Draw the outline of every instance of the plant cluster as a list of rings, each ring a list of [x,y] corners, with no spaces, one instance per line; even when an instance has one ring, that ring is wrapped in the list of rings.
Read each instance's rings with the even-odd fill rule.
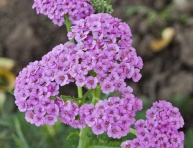
[[[136,49],[132,47],[132,35],[130,27],[125,23],[109,14],[113,11],[109,0],[69,0],[34,0],[33,8],[39,13],[46,15],[51,19],[53,23],[59,26],[65,24],[67,28],[69,41],[56,46],[39,61],[32,62],[20,72],[15,82],[16,83],[14,93],[16,99],[15,102],[21,112],[26,112],[25,117],[26,121],[37,126],[46,124],[51,126],[55,124],[59,118],[61,122],[72,127],[81,129],[80,135],[79,148],[84,148],[84,138],[87,136],[86,129],[91,128],[94,134],[99,135],[106,133],[110,137],[119,139],[125,136],[131,131],[137,131],[136,138],[122,143],[123,148],[150,147],[183,147],[183,143],[184,137],[183,133],[177,130],[183,126],[184,122],[179,110],[171,105],[171,103],[164,101],[154,103],[152,108],[147,111],[146,120],[139,120],[136,122],[135,118],[136,112],[142,109],[142,101],[134,96],[132,88],[126,84],[126,79],[130,79],[134,82],[138,82],[141,78],[140,70],[143,68],[143,62],[141,57],[137,56]],[[60,96],[60,87],[70,83],[75,83],[78,88],[78,98],[74,98],[69,96]],[[119,93],[107,99],[103,99],[101,94],[109,94],[115,92]],[[85,103],[88,94],[92,94],[92,101]],[[82,89],[83,87],[88,91],[83,95]],[[135,130],[130,127],[135,124]]]

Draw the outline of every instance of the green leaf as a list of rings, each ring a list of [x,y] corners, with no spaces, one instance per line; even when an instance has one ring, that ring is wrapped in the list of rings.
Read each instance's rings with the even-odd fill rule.
[[[71,96],[61,95],[60,98],[64,101],[69,101],[67,100],[74,102],[78,101],[78,99],[76,99],[76,98]]]
[[[15,135],[13,133],[13,138],[15,142],[18,147],[19,148],[25,148],[20,138],[19,138]]]
[[[16,118],[14,119],[16,131],[18,136],[20,140],[18,142],[18,138],[15,137],[14,140],[15,138],[16,142],[22,143],[22,146],[25,148],[29,148],[29,147],[25,138],[22,132],[19,120]]]
[[[9,93],[13,95],[14,95],[14,90],[16,89],[12,88],[14,89],[9,90]]]
[[[67,140],[73,140],[79,138],[79,131],[74,131],[76,132],[70,132],[67,138]]]
[[[88,98],[91,93],[91,90],[88,90],[84,95],[81,99],[80,97],[82,103],[81,104],[82,106],[85,102],[85,99]]]
[[[90,70],[92,71],[89,71],[89,74],[92,76],[96,77],[97,75],[97,74],[94,70]]]
[[[107,135],[105,134],[101,134],[103,135],[98,135],[97,137],[99,141],[99,142],[104,143],[106,143],[108,139]]]

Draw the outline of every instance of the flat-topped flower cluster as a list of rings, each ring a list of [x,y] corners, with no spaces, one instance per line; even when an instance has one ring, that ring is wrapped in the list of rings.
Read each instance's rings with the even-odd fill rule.
[[[183,143],[184,139],[184,133],[177,130],[183,127],[184,123],[184,121],[180,113],[178,108],[172,106],[172,104],[168,102],[164,101],[154,102],[152,109],[147,110],[146,115],[147,120],[138,120],[135,124],[135,129],[137,130],[137,134],[135,139],[126,141],[122,143],[122,148],[140,148],[144,147],[151,148],[157,147],[162,148],[182,148],[184,147]]]
[[[72,102],[64,102],[60,99],[55,100],[50,100],[50,97],[57,97],[59,93],[59,87],[66,85],[72,82],[75,82],[77,86],[84,86],[89,89],[95,89],[99,85],[101,86],[101,90],[105,93],[109,93],[115,90],[120,91],[125,99],[117,99],[117,103],[121,100],[120,108],[117,106],[117,111],[124,107],[129,110],[125,111],[129,117],[127,125],[133,124],[135,120],[134,121],[135,111],[142,109],[142,103],[132,95],[132,88],[126,85],[123,78],[121,80],[122,75],[116,75],[116,71],[122,70],[122,61],[113,63],[110,65],[116,65],[113,70],[108,70],[108,65],[101,64],[102,67],[106,66],[106,70],[105,68],[104,71],[95,69],[100,62],[104,60],[104,59],[100,57],[107,53],[103,50],[97,54],[93,54],[93,52],[88,50],[85,51],[79,50],[78,45],[70,42],[66,42],[68,43],[58,45],[52,49],[49,53],[42,57],[42,60],[31,63],[19,73],[19,75],[16,79],[16,85],[14,93],[16,98],[16,104],[21,112],[26,112],[26,118],[29,122],[38,126],[44,124],[53,125],[57,121],[57,117],[60,116],[61,121],[75,128],[81,128],[85,127],[85,120],[84,113],[80,114],[78,105]],[[80,120],[75,120],[77,116],[80,116]],[[107,107],[107,108],[111,108],[116,107],[116,105]],[[101,75],[106,75],[102,81]],[[129,65],[129,61],[125,60],[124,62]],[[69,107],[72,112],[69,114]],[[131,54],[128,54],[125,58],[128,56]],[[110,75],[107,78],[107,74]],[[57,102],[60,102],[59,106]],[[96,124],[100,124],[97,121]],[[137,53],[134,52],[133,55]],[[127,131],[129,132],[129,128]],[[123,84],[119,83],[122,82]],[[126,122],[127,120],[123,121]]]
[[[85,18],[91,14],[95,13],[94,12],[93,6],[89,3],[91,1],[89,0],[34,0],[34,3],[32,7],[34,9],[36,9],[37,14],[42,14],[47,16],[51,19],[53,23],[59,26],[61,26],[63,25],[65,21],[64,16],[66,14],[70,15],[69,16],[70,21],[73,23],[78,20],[82,18]]]
[[[98,80],[101,84],[102,91],[106,94],[115,90],[121,90],[118,87],[127,85],[124,81],[126,78],[128,79],[132,78],[133,82],[138,82],[141,77],[140,70],[143,66],[143,63],[141,57],[137,56],[136,51],[131,45],[132,41],[131,37],[132,35],[131,31],[129,27],[126,23],[121,22],[121,19],[115,18],[108,14],[104,13],[97,14],[93,14],[84,19],[79,20],[72,28],[72,32],[68,33],[69,41],[74,39],[77,43],[78,51],[84,55],[88,53],[86,56],[90,56],[90,58],[98,59],[97,62],[93,61],[92,64],[94,70],[97,75]],[[105,89],[107,83],[112,83],[109,86],[109,91]]]
[[[116,138],[120,138],[127,135],[130,131],[130,126],[135,122],[135,118],[136,112],[142,109],[142,101],[137,98],[132,94],[127,93],[123,95],[123,98],[115,97],[111,97],[107,100],[101,100],[96,104],[94,109],[92,112],[88,112],[88,113],[85,120],[88,125],[92,130],[94,134],[98,135],[103,134],[105,131],[109,137]]]

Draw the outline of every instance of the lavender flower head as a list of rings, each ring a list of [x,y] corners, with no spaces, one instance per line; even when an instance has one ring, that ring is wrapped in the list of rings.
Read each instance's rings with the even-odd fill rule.
[[[109,137],[116,138],[120,139],[121,137],[125,136],[129,133],[130,129],[130,127],[135,121],[135,112],[142,109],[142,101],[135,97],[131,94],[126,94],[128,95],[123,96],[123,98],[115,97],[111,97],[107,100],[101,100],[96,104],[94,110],[92,107],[92,111],[85,113],[86,115],[85,121],[92,130],[94,134],[98,135],[103,134],[105,131]]]
[[[59,92],[59,86],[55,83],[51,82],[49,78],[45,75],[44,71],[44,67],[42,66],[41,62],[36,61],[32,63],[31,63],[19,73],[19,75],[16,79],[16,84],[15,88],[14,93],[16,99],[15,102],[21,112],[26,112],[26,116],[25,117],[27,121],[38,126],[45,124],[52,125],[57,121],[57,118],[59,114],[59,109],[53,99],[52,101],[49,97],[57,95]]]
[[[86,62],[81,63],[83,64],[95,73],[97,80],[101,85],[101,90],[102,88],[103,93],[107,94],[116,90],[121,91],[127,85],[124,81],[126,78],[131,79],[135,82],[139,81],[141,77],[140,71],[143,66],[143,62],[141,57],[137,56],[136,51],[131,45],[132,43],[131,35],[132,37],[131,31],[128,25],[117,18],[115,18],[108,14],[104,13],[97,14],[93,14],[87,17],[76,22],[75,26],[72,27],[72,32],[68,33],[69,39],[74,39],[77,43],[76,51],[80,54],[81,58],[86,59]]]
[[[83,106],[79,107],[76,103],[68,101],[64,102],[62,105],[61,104],[59,109],[60,111],[60,121],[74,128],[78,128],[81,129],[86,127],[85,116],[86,118],[85,112],[84,114],[84,109],[89,106],[93,107],[91,106],[93,105],[89,105],[85,104]]]
[[[94,89],[100,84],[103,92],[107,93],[111,92],[115,90],[119,90],[122,94],[124,98],[129,98],[130,101],[125,111],[127,115],[126,110],[130,111],[129,116],[132,116],[129,120],[127,125],[130,126],[134,121],[135,110],[141,110],[141,104],[139,100],[137,102],[131,94],[133,90],[128,86],[126,87],[122,73],[119,75],[115,73],[118,71],[122,72],[120,67],[118,63],[114,63],[108,64],[107,61],[105,66],[106,67],[102,67],[102,70],[96,70],[95,67],[104,66],[103,60],[105,56],[109,57],[105,60],[109,61],[112,57],[107,55],[107,52],[102,52],[97,55],[89,50],[86,51],[80,50],[80,46],[70,42],[59,45],[55,47],[47,54],[43,56],[41,61],[36,61],[30,64],[20,72],[16,80],[16,85],[14,93],[16,100],[15,102],[21,112],[26,112],[26,120],[31,123],[37,125],[37,126],[45,124],[52,125],[56,122],[58,115],[62,122],[71,126],[75,128],[82,128],[86,126],[85,119],[85,115],[81,108],[77,107],[79,106],[74,103],[70,102],[55,101],[50,98],[53,97],[57,97],[59,93],[59,87],[64,86],[72,82],[75,82],[77,86],[83,87],[84,86],[90,89]],[[128,130],[118,136],[114,136],[109,133],[112,137],[118,138],[124,135],[129,132]],[[122,103],[117,109],[118,113],[121,108],[124,107]],[[121,131],[122,127],[117,124],[116,126],[112,126],[120,129]],[[129,99],[121,99],[122,101],[126,100],[125,101]],[[61,102],[59,106],[57,102]],[[136,108],[132,109],[136,104]],[[48,120],[52,120],[52,122],[46,121]],[[106,129],[107,133],[109,131]],[[51,111],[53,108],[53,112]]]
[[[42,14],[47,16],[51,19],[53,23],[59,26],[62,26],[65,20],[64,19],[64,15],[67,14],[69,15],[69,18],[72,23],[76,23],[74,22],[89,15],[94,13],[94,9],[90,3],[89,4],[90,0],[34,0],[34,3],[32,7],[34,9],[36,9],[37,14]]]
[[[63,50],[71,47],[70,44],[62,45],[62,44],[55,47],[53,51],[44,56],[41,61],[36,61],[31,63],[25,68],[21,71],[16,79],[15,84],[16,84],[15,88],[14,93],[16,99],[15,102],[21,112],[26,112],[26,120],[32,124],[39,126],[45,124],[52,125],[56,122],[58,117],[65,108],[65,103],[61,99],[57,98],[56,100],[52,100],[51,97],[56,97],[59,93],[59,86],[63,86],[73,81],[69,73],[67,73],[68,69],[69,63],[63,63],[67,59],[75,60],[67,57],[69,50]],[[61,103],[63,105],[61,108]],[[73,62],[70,63],[73,64]],[[72,105],[75,106],[75,104]]]
[[[147,110],[146,115],[147,119],[145,120],[138,120],[135,124],[135,129],[137,130],[137,134],[135,139],[131,140],[127,140],[127,141],[122,143],[122,148],[140,148],[145,147],[152,148],[156,147],[165,148],[183,148],[184,146],[183,142],[184,140],[184,133],[180,131],[177,130],[181,128],[182,128],[184,124],[184,121],[180,113],[178,108],[172,106],[172,104],[168,102],[164,101],[154,102],[152,109]]]

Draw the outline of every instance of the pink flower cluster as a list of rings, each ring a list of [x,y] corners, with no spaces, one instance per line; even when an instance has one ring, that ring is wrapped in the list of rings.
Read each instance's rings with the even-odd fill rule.
[[[86,49],[84,46],[85,45],[82,41],[76,44],[68,42],[63,45],[56,46],[54,49],[42,58],[43,63],[46,65],[44,69],[49,77],[51,77],[51,80],[62,86],[75,81],[76,85],[80,87],[86,86],[89,89],[96,89],[98,82],[100,85],[103,93],[107,94],[116,90],[122,92],[132,88],[126,88],[125,78],[132,78],[133,81],[137,82],[141,77],[140,70],[143,66],[143,61],[142,63],[141,57],[137,56],[136,51],[132,47],[122,48],[115,44],[108,44],[106,49],[101,50],[97,48],[97,44],[93,46],[94,48],[92,49],[88,47]],[[114,47],[115,45],[118,51],[112,51],[110,47]],[[108,14],[100,14],[106,16]]]
[[[75,128],[82,128],[86,126],[85,122],[83,122],[82,118],[78,119],[74,119],[78,116],[79,116],[81,117],[80,110],[77,104],[70,102],[71,101],[64,102],[59,98],[57,97],[55,101],[49,98],[52,96],[56,96],[59,94],[59,84],[63,84],[64,83],[63,78],[60,82],[57,78],[56,81],[52,81],[52,77],[45,71],[45,67],[43,61],[37,62],[39,61],[34,61],[36,62],[31,63],[19,73],[19,75],[16,79],[16,86],[14,92],[15,98],[16,98],[15,102],[21,112],[26,112],[25,117],[26,121],[27,121],[38,126],[46,124],[51,126],[54,125],[58,118],[59,116],[61,121]]]
[[[96,76],[92,76],[92,71],[95,71],[95,67],[100,61],[100,56],[104,53],[99,53],[98,55],[94,55],[92,51],[87,51],[77,50],[79,49],[74,43],[66,42],[68,43],[57,45],[54,49],[44,56],[43,56],[41,61],[36,61],[30,64],[20,72],[18,77],[16,79],[16,84],[14,93],[16,100],[16,104],[21,112],[27,112],[25,116],[32,117],[36,113],[41,113],[43,119],[46,115],[50,115],[48,111],[50,107],[54,107],[57,112],[53,118],[54,122],[50,123],[44,122],[46,124],[53,125],[56,120],[60,110],[60,113],[61,121],[74,127],[80,128],[80,126],[84,127],[86,125],[81,117],[80,120],[74,121],[76,116],[80,115],[77,105],[72,103],[67,102],[63,104],[62,108],[58,110],[58,105],[52,100],[50,100],[50,97],[59,95],[59,87],[69,84],[71,82],[75,82],[77,86],[85,86],[90,89],[96,88],[97,84],[101,84],[101,89],[106,93],[113,92],[115,88],[112,89],[113,85],[116,85],[123,95],[129,94],[133,91],[131,87],[126,87],[124,79],[120,80],[125,84],[120,86],[119,76],[115,72],[111,71],[111,78],[116,77],[113,81],[108,78],[104,78],[104,83],[100,83],[102,82],[98,77],[102,71],[96,71]],[[73,113],[66,112],[70,106],[74,109]],[[36,123],[31,120],[30,121],[38,126],[43,122]],[[116,70],[120,68],[118,63],[117,65]],[[82,122],[82,125],[78,125],[77,121],[78,122]],[[130,106],[134,105],[132,100]],[[64,106],[68,106],[67,108],[63,107]],[[81,116],[84,117],[83,113]],[[65,119],[68,118],[69,120]],[[110,73],[110,71],[107,72]]]
[[[65,20],[64,19],[64,15],[67,14],[69,15],[69,18],[72,23],[76,23],[74,22],[82,18],[85,18],[91,14],[95,13],[94,12],[94,9],[90,3],[89,5],[90,0],[34,0],[34,3],[32,7],[33,9],[36,8],[37,15],[38,14],[42,14],[47,16],[51,19],[53,23],[59,25],[57,26],[62,26]]]
[[[145,148],[143,147],[153,148],[157,147],[162,148],[183,148],[184,134],[183,132],[179,132],[178,129],[184,126],[184,121],[180,113],[178,108],[172,106],[172,104],[168,102],[164,101],[154,102],[152,109],[147,110],[146,115],[147,119],[145,120],[138,120],[135,124],[135,128],[137,131],[137,138],[122,143],[122,148]]]
[[[97,79],[93,80],[100,82],[103,93],[107,93],[112,92],[115,90],[121,91],[122,88],[126,86],[126,84],[124,81],[126,78],[131,79],[135,82],[139,81],[141,77],[140,71],[143,66],[143,62],[141,57],[137,56],[136,51],[131,45],[132,41],[131,36],[132,36],[131,31],[128,25],[117,18],[115,18],[108,14],[104,13],[97,14],[93,14],[87,17],[76,22],[75,26],[72,27],[72,32],[68,33],[69,39],[74,39],[77,43],[77,50],[79,53],[89,57],[89,58],[94,60],[90,65],[94,71],[97,75]]]
[[[32,110],[36,108],[39,103],[44,104],[45,101],[45,105],[47,100],[49,103],[49,97],[52,96],[56,96],[59,92],[59,88],[56,84],[51,82],[48,77],[45,77],[44,68],[41,62],[36,61],[32,63],[31,63],[19,73],[19,76],[17,77],[15,82],[16,84],[15,88],[14,93],[16,100],[15,102],[21,112],[27,111],[28,110]]]
[[[57,121],[57,117],[59,116],[59,108],[57,104],[56,104],[54,100],[50,100],[50,96],[54,96],[58,94],[59,92],[59,88],[56,84],[56,83],[51,82],[48,77],[45,77],[44,68],[41,62],[36,61],[32,63],[31,63],[19,73],[19,75],[16,79],[16,84],[15,88],[14,93],[16,99],[15,102],[21,112],[26,112],[26,116],[25,117],[27,121],[38,126],[45,124],[52,125]]]
[[[87,106],[86,104],[80,107],[75,103],[68,101],[64,102],[57,97],[57,100],[56,101],[59,107],[60,115],[60,121],[64,123],[65,124],[69,125],[74,128],[78,128],[81,129],[86,127],[85,119],[85,115],[84,111],[86,106]]]
[[[76,128],[84,128],[88,124],[92,129],[95,134],[101,134],[105,132],[111,137],[116,138],[120,138],[129,133],[130,125],[134,123],[135,112],[142,109],[142,102],[132,95],[132,89],[130,86],[126,86],[125,80],[126,78],[131,79],[136,82],[141,78],[140,69],[144,66],[141,57],[137,56],[135,49],[131,45],[132,41],[130,28],[126,23],[122,23],[119,19],[114,18],[107,14],[102,13],[100,14],[92,15],[77,22],[76,26],[72,27],[72,32],[81,26],[83,34],[87,34],[84,39],[77,40],[83,37],[80,30],[74,33],[77,44],[69,42],[54,47],[52,51],[42,57],[42,61],[36,61],[30,64],[20,72],[16,80],[16,84],[14,93],[16,100],[15,102],[21,112],[26,112],[26,120],[29,122],[38,126],[45,124],[52,125],[57,121],[58,116],[62,122]],[[107,94],[116,90],[122,93],[123,98],[116,97],[112,97],[108,100],[99,101],[96,106],[86,104],[80,107],[74,103],[69,101],[63,102],[58,96],[60,87],[68,84],[74,81],[77,86],[82,87],[84,86],[89,89],[95,89],[99,84],[103,93]],[[100,30],[96,29],[92,24],[100,24]],[[56,100],[52,100],[51,97],[56,97]],[[95,36],[97,33],[99,36]]]
[[[128,134],[130,130],[130,126],[135,122],[135,112],[142,109],[142,101],[135,97],[131,94],[128,94],[124,96],[124,98],[115,97],[111,97],[107,100],[100,100],[95,106],[95,108],[91,107],[91,111],[85,113],[86,115],[85,121],[92,130],[94,134],[98,135],[103,134],[105,131],[109,137],[116,138],[120,138],[127,135]]]

